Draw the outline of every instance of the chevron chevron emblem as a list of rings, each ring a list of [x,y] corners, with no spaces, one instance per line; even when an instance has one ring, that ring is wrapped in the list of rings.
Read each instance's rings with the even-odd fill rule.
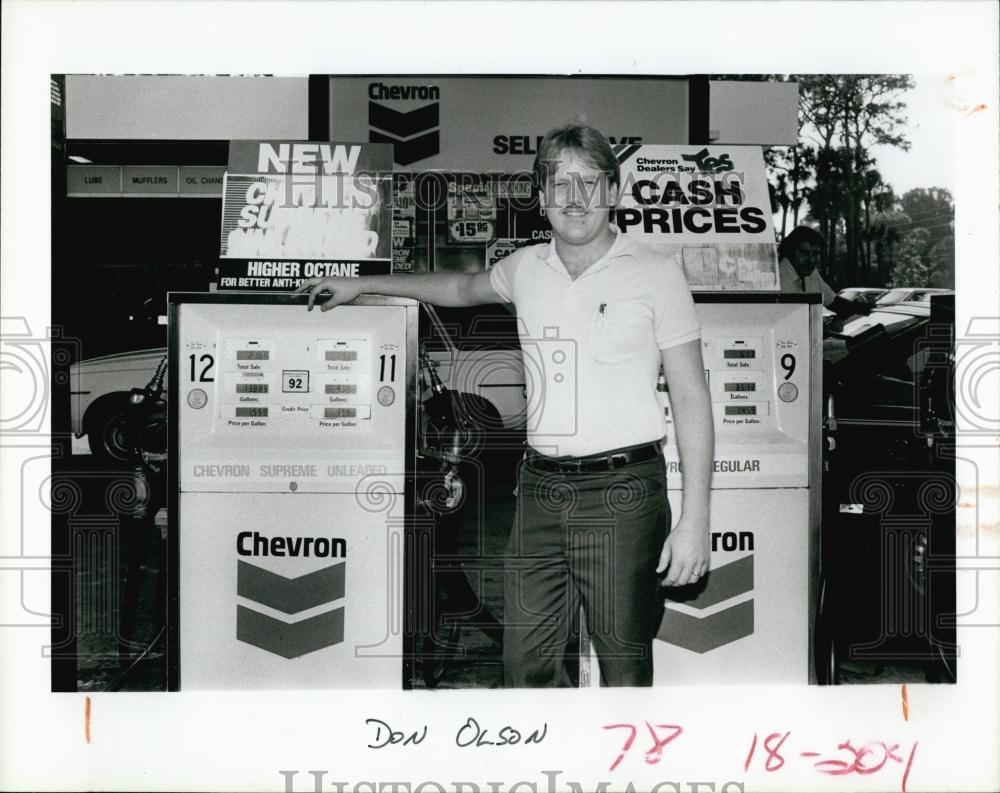
[[[705,653],[754,633],[754,599],[745,600],[729,607],[715,610],[704,616],[697,616],[670,607],[670,600],[698,610],[709,609],[733,598],[754,591],[754,558],[752,554],[712,570],[706,578],[705,587],[688,599],[684,599],[684,591],[691,588],[679,587],[667,602],[656,639],[699,653]]]
[[[237,560],[237,595],[265,607],[291,615],[342,599],[345,595],[346,562],[341,562],[292,579],[241,560]],[[236,629],[238,640],[283,657],[291,659],[343,642],[345,607],[339,607],[293,622],[274,617],[238,603]]]
[[[295,578],[288,578],[238,559],[237,595],[287,614],[294,614],[344,597],[346,563],[335,564]]]
[[[399,111],[373,101],[369,101],[369,141],[375,143],[389,143],[393,145],[395,162],[401,165],[407,165],[434,155],[440,152],[440,133],[438,128],[440,124],[440,103],[434,103],[408,111]]]
[[[287,659],[292,659],[342,642],[344,637],[344,607],[338,608],[295,623],[287,623],[243,606],[237,605],[237,639]]]

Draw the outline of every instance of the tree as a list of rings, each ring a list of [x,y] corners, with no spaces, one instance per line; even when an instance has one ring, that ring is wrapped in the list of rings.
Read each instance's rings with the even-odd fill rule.
[[[908,149],[909,144],[902,131],[906,122],[905,105],[899,98],[900,93],[913,87],[913,80],[907,75],[811,75],[800,77],[801,110],[808,136],[817,147],[816,183],[822,199],[816,207],[812,193],[809,200],[811,213],[829,239],[827,268],[852,284],[870,268],[869,234],[870,207],[862,208],[868,197],[872,197],[881,179],[869,176],[874,161],[869,152],[873,145],[888,145]],[[833,261],[837,245],[836,235],[841,228],[845,237],[844,262]]]
[[[901,208],[911,219],[913,227],[922,227],[930,230],[932,244],[952,235],[954,216],[954,202],[952,196],[948,190],[936,187],[929,188],[915,188],[906,192],[900,200]]]
[[[930,274],[929,285],[938,288],[954,289],[955,281],[955,264],[954,237],[949,235],[932,244],[927,255],[927,261],[930,268]]]
[[[888,285],[894,287],[928,287],[932,271],[925,258],[930,237],[929,231],[923,228],[916,228],[907,233],[903,238],[899,246],[895,265],[891,273]]]
[[[911,222],[909,216],[895,209],[895,202],[891,202],[886,210],[878,212],[872,217],[870,231],[874,244],[873,274],[868,286],[882,286],[887,284],[896,261],[896,252],[903,236],[904,230],[910,228]]]

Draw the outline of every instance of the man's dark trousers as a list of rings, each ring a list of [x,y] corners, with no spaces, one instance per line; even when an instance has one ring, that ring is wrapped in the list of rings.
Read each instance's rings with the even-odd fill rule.
[[[505,602],[504,659],[506,687],[547,687],[571,685],[564,663],[564,653],[581,605],[600,665],[602,686],[648,686],[652,684],[652,641],[663,615],[663,595],[655,569],[670,526],[670,510],[667,500],[665,464],[662,455],[608,471],[592,473],[568,473],[542,470],[532,462],[538,458],[530,449],[519,471],[517,509],[505,556]]]

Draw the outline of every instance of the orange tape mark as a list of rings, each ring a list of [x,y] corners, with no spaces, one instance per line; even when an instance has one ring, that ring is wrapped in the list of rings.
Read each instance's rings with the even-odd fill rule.
[[[85,739],[88,744],[91,742],[91,733],[90,729],[91,723],[91,711],[92,705],[90,696],[86,696],[85,701]]]
[[[901,690],[902,710],[903,716],[905,721],[908,721],[909,713],[909,709],[907,685],[904,683]]]

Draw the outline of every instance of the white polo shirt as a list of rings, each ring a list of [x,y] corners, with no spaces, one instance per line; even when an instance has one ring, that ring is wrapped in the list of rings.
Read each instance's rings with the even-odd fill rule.
[[[611,228],[617,236],[607,253],[574,281],[556,252],[555,242],[522,248],[499,262],[490,273],[493,290],[516,307],[526,378],[528,406],[527,437],[531,447],[551,456],[581,456],[660,439],[665,433],[664,415],[656,390],[661,350],[700,338],[700,325],[683,271],[677,260]]]
[[[784,293],[802,293],[819,292],[824,306],[828,306],[835,298],[835,294],[832,289],[823,279],[819,272],[815,269],[803,279],[798,274],[791,263],[787,258],[782,258],[779,263],[779,277],[780,291]]]

